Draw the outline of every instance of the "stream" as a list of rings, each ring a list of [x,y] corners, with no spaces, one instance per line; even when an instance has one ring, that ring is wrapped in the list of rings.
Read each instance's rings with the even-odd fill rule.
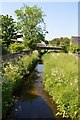
[[[43,84],[42,80],[43,70],[44,65],[42,63],[38,63],[35,69],[31,74],[29,77],[29,81],[31,81],[31,84],[27,85],[26,83],[28,82],[25,82],[25,84],[24,88],[21,93],[18,100],[16,102],[13,108],[11,116],[11,120],[28,120],[32,118],[36,118],[39,119],[44,120],[44,118],[48,118],[50,120],[56,120],[55,116],[55,112],[54,111],[56,107],[55,106],[52,102],[51,98],[50,97],[47,92],[43,90]]]

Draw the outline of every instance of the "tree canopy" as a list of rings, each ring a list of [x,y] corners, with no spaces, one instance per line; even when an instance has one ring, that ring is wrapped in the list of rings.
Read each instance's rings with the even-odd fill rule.
[[[16,26],[14,21],[11,15],[9,18],[9,15],[0,15],[1,19],[0,18],[1,22],[0,23],[1,23],[0,27],[1,25],[2,37],[4,44],[8,47],[10,45],[11,41],[11,39],[15,37],[16,35]]]
[[[51,45],[56,46],[69,46],[70,44],[70,39],[66,37],[59,37],[61,38],[56,38],[49,42]]]
[[[29,46],[29,48],[33,48],[31,49],[35,48],[38,42],[43,41],[45,40],[45,36],[46,30],[45,26],[44,17],[45,16],[42,10],[35,5],[31,7],[26,5],[25,5],[19,9],[15,11],[17,18],[18,22],[17,24],[19,29],[20,30],[18,31],[23,33],[23,38],[27,46]]]

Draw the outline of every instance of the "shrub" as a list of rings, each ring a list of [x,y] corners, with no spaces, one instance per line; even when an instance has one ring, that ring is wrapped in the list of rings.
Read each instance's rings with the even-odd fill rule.
[[[24,44],[20,43],[16,43],[16,42],[12,44],[10,44],[9,49],[9,50],[11,53],[18,52],[19,52],[25,49],[25,48]]]
[[[69,49],[72,53],[80,53],[80,46],[75,44],[72,44]]]
[[[69,46],[67,45],[66,45],[62,46],[62,48],[64,53],[68,53],[69,50]]]

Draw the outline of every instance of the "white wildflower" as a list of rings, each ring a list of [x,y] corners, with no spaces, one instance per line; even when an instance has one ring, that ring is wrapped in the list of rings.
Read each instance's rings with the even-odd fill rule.
[[[18,111],[18,109],[15,109],[15,111]]]
[[[72,85],[72,83],[69,84]]]
[[[79,82],[77,81],[79,80],[75,79],[75,83]]]

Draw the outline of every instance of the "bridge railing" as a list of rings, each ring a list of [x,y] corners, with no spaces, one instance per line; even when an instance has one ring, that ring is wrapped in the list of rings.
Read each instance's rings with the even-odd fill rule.
[[[38,47],[35,49],[40,50],[46,50],[44,49],[49,50],[63,50],[63,48],[61,47],[54,47],[46,46],[44,47]]]

